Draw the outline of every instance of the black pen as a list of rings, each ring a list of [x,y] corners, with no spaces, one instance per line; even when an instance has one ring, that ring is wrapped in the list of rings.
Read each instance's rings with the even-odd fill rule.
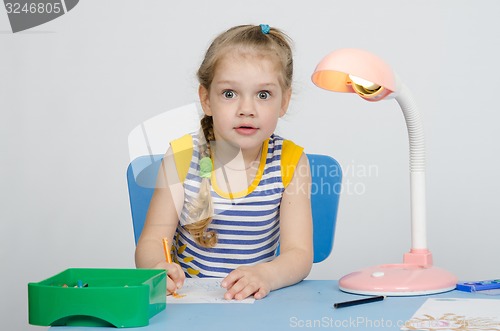
[[[385,296],[373,296],[375,297],[370,297],[356,300],[343,302],[333,304],[334,308],[339,308],[351,306],[356,305],[373,302],[380,301],[385,299]]]

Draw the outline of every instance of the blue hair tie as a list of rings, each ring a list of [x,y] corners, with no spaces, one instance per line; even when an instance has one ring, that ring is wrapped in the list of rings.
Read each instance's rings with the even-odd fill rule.
[[[260,24],[260,25],[262,32],[262,33],[267,34],[270,32],[270,26],[266,24]]]

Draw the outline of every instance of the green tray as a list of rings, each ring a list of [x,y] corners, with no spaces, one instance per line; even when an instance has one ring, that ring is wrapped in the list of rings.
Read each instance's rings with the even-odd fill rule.
[[[28,284],[29,318],[29,323],[34,325],[49,326],[73,325],[78,326],[138,327],[148,325],[150,318],[166,308],[166,271],[155,269],[95,269],[71,268],[40,282]],[[78,287],[79,282],[82,287]]]

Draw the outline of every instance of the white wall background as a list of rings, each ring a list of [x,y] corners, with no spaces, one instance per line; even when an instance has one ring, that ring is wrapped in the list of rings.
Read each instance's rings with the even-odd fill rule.
[[[455,273],[461,279],[499,278],[498,252],[500,248],[498,209],[500,175],[498,171],[499,109],[497,102],[500,52],[500,29],[497,22],[500,2],[455,0],[425,1],[392,0],[368,1],[226,1],[165,1],[85,0],[61,18],[21,33],[11,34],[6,12],[0,8],[0,149],[1,319],[4,330],[40,329],[27,324],[27,283],[43,279],[69,267],[133,267],[134,244],[125,175],[129,160],[127,141],[128,133],[143,121],[176,107],[197,101],[195,73],[210,39],[231,25],[267,23],[284,29],[295,42],[295,92],[289,113],[279,126],[279,132],[306,147],[308,152],[331,154],[344,166],[346,186],[340,205],[334,249],[330,258],[314,267],[310,279],[336,279],[359,268],[380,263],[399,262],[410,247],[408,149],[403,117],[395,101],[368,103],[353,95],[331,93],[318,89],[309,80],[318,60],[336,48],[355,47],[370,50],[390,63],[413,93],[423,116],[428,155],[428,239],[436,264]]]

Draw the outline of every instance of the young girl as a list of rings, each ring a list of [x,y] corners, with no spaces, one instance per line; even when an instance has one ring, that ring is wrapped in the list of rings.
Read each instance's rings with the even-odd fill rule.
[[[293,66],[290,44],[287,36],[277,29],[264,25],[257,26],[245,25],[232,28],[218,36],[208,49],[198,72],[200,101],[204,113],[200,132],[186,135],[172,142],[164,158],[143,230],[136,249],[136,266],[142,268],[163,268],[168,270],[167,288],[170,293],[182,287],[185,277],[222,277],[222,285],[226,290],[225,298],[240,300],[252,295],[257,299],[263,298],[271,291],[299,282],[309,274],[313,259],[312,238],[312,221],[309,190],[311,180],[307,158],[299,146],[274,134],[278,119],[286,113],[290,101]],[[174,263],[166,263],[161,241],[164,237],[174,244]]]

